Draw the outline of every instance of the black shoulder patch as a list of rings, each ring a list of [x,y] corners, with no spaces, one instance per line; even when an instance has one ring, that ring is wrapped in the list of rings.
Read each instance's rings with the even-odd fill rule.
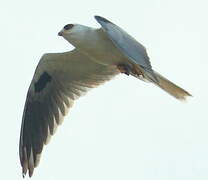
[[[41,92],[46,86],[48,82],[49,83],[50,82],[52,78],[47,72],[43,72],[38,81],[36,82],[34,86],[35,88],[35,92],[37,93]]]

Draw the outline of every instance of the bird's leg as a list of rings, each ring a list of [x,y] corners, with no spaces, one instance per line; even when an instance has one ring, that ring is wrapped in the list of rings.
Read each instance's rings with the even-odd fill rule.
[[[124,74],[129,75],[131,74],[131,67],[125,64],[118,64],[117,66],[118,70],[122,73],[126,73]]]

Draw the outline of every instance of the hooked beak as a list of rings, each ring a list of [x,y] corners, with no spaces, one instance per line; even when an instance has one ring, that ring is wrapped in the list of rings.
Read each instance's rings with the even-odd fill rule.
[[[61,30],[58,34],[58,36],[63,36],[61,35],[63,34]]]

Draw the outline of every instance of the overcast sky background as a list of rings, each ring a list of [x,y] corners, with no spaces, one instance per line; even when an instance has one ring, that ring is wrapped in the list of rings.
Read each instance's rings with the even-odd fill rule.
[[[50,142],[45,148],[39,165],[34,172],[33,180],[43,179],[98,180],[128,180],[208,180],[208,119],[207,114],[208,102],[208,66],[207,39],[208,26],[207,22],[208,12],[208,1],[204,0],[111,0],[96,1],[68,0],[61,0],[57,1],[45,0],[28,1],[24,0],[14,1],[8,1],[1,2],[0,11],[1,24],[0,33],[0,44],[1,48],[0,61],[1,67],[0,76],[1,86],[0,103],[1,107],[0,154],[0,179],[13,179],[18,180],[22,179],[18,153],[19,136],[23,109],[28,88],[36,66],[42,54],[49,52],[61,52],[71,50],[72,46],[57,34],[66,23],[78,23],[99,28],[99,25],[92,16],[97,15],[104,16],[124,29],[139,41],[146,46],[154,69],[190,92],[195,96],[186,103],[179,102],[158,88],[131,77],[120,75],[110,82],[91,91],[84,97],[78,99],[64,122]]]

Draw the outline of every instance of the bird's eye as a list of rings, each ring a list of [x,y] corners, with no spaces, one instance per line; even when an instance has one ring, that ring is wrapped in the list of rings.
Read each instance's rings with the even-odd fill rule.
[[[72,24],[68,24],[64,26],[64,29],[67,30],[71,29],[74,25]]]

